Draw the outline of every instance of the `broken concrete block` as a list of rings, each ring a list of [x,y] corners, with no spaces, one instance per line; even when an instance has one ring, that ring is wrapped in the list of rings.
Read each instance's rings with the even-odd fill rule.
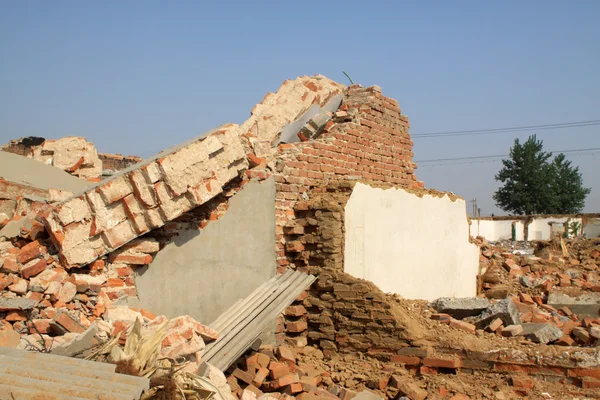
[[[92,325],[84,332],[76,337],[73,341],[68,344],[58,346],[51,351],[52,354],[60,355],[70,357],[78,356],[100,344],[100,342],[96,336],[98,332],[98,325]]]
[[[479,329],[484,327],[497,318],[500,318],[503,322],[505,326],[513,325],[517,325],[521,323],[519,312],[512,299],[508,298],[497,302],[491,306],[475,319],[474,323]]]
[[[563,307],[567,307],[574,313],[581,316],[585,316],[598,317],[600,310],[600,293],[583,293],[578,296],[570,296],[564,293],[552,292],[548,295],[547,304],[557,309],[562,309]]]
[[[25,298],[10,298],[0,297],[0,312],[8,311],[21,310],[29,310],[33,308],[38,302]]]
[[[522,325],[523,331],[521,334],[533,342],[538,343],[547,344],[558,340],[563,337],[563,332],[558,328],[554,326],[549,324],[537,323],[527,323]]]
[[[484,311],[490,307],[490,303],[487,299],[479,298],[455,298],[443,297],[445,298],[440,298],[428,304],[439,313],[443,313],[448,314],[455,318],[460,319],[481,314]]]

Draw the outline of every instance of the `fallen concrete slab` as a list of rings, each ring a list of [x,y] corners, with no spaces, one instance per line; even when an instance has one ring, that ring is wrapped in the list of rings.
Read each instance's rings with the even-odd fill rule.
[[[596,318],[599,316],[600,310],[600,293],[583,293],[577,296],[571,296],[567,294],[555,292],[551,292],[548,296],[547,304],[557,309],[560,309],[567,306],[573,313],[583,316],[590,316]]]
[[[207,345],[203,357],[203,361],[212,365],[220,370],[224,371],[245,352],[251,347],[260,335],[277,316],[314,282],[315,277],[298,271],[289,270],[285,273],[272,278],[258,288],[246,298],[237,302],[226,312],[209,325],[215,330],[221,333],[216,341]]]
[[[486,326],[491,322],[497,318],[502,319],[504,326],[517,325],[521,323],[518,309],[512,300],[513,299],[508,298],[499,301],[494,304],[479,316],[475,319],[474,323],[478,328],[482,328]]]
[[[460,319],[481,314],[484,311],[490,307],[490,303],[487,299],[481,298],[458,298],[442,297],[430,303],[430,306],[434,308],[438,312],[448,314],[455,318]]]
[[[547,344],[555,341],[561,338],[564,334],[561,329],[549,324],[539,323],[526,323],[521,325],[523,329],[520,335],[524,336],[534,342],[537,343]]]
[[[75,193],[84,190],[92,184],[89,182],[79,179],[60,169],[29,158],[3,151],[0,151],[0,178],[20,185],[27,186],[44,191],[51,189],[56,189]]]

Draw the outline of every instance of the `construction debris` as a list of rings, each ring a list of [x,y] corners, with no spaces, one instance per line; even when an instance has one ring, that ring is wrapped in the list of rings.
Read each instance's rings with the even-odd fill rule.
[[[546,392],[559,398],[592,396],[600,385],[600,321],[595,312],[600,242],[579,239],[557,240],[537,244],[534,255],[502,249],[477,238],[480,249],[479,297],[462,299],[442,298],[430,304],[384,293],[376,285],[348,274],[344,267],[345,207],[357,181],[361,180],[379,188],[401,187],[420,196],[439,195],[416,180],[407,120],[395,100],[384,97],[379,87],[345,86],[318,75],[285,82],[277,92],[267,95],[242,125],[226,125],[146,160],[102,156],[83,138],[66,138],[54,141],[30,137],[3,148],[31,158],[0,152],[0,159],[34,162],[27,168],[54,173],[75,185],[67,187],[57,179],[30,178],[0,170],[0,335],[0,345],[10,352],[29,350],[33,356],[83,358],[112,364],[113,370],[147,383],[142,399],[271,399],[492,398],[500,400]],[[185,227],[196,235],[227,212],[229,201],[250,181],[271,178],[276,182],[275,218],[272,274],[278,274],[207,326],[187,315],[158,316],[140,306],[135,277],[152,267],[153,257]],[[265,330],[271,335],[272,344],[256,341]],[[230,270],[218,271],[234,278],[240,265],[232,265]],[[0,357],[0,368],[8,369],[7,358]],[[19,393],[30,394],[28,387],[19,387]],[[29,371],[21,364],[14,371]],[[110,177],[100,180],[103,169]]]

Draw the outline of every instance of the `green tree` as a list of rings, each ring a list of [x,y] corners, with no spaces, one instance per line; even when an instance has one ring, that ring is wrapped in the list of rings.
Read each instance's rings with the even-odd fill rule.
[[[555,209],[554,213],[565,214],[571,214],[581,212],[585,204],[585,198],[592,191],[588,188],[583,187],[582,177],[579,171],[578,167],[571,166],[571,162],[566,159],[563,153],[556,155],[552,163],[553,171],[554,175],[553,190],[555,198]]]
[[[551,161],[552,153],[543,151],[543,142],[532,135],[522,145],[517,138],[510,152],[510,159],[502,160],[503,168],[496,174],[495,179],[503,184],[495,193],[493,197],[497,206],[505,211],[519,215],[542,214],[567,214],[580,212],[584,205],[585,199],[591,190],[583,187],[581,175],[577,167],[572,167],[571,162],[566,160],[564,154],[560,154]]]
[[[496,192],[493,197],[497,206],[504,210],[518,215],[539,214],[550,213],[553,208],[555,202],[552,189],[553,183],[553,169],[548,161],[552,155],[543,151],[543,142],[532,135],[522,145],[517,138],[510,152],[510,159],[502,161],[503,167],[494,178],[504,184]]]

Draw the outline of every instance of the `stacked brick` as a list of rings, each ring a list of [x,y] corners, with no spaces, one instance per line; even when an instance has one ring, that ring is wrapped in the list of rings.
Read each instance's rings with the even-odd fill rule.
[[[128,168],[142,161],[141,157],[133,156],[124,156],[120,154],[112,154],[100,153],[99,157],[102,162],[102,167],[103,171],[120,171],[124,169]]]
[[[379,355],[396,355],[398,350],[409,345],[412,340],[393,313],[392,306],[384,294],[371,282],[355,278],[343,272],[344,232],[343,226],[345,205],[352,191],[353,182],[346,182],[329,183],[325,192],[314,194],[312,200],[297,202],[295,209],[295,218],[283,228],[286,239],[286,255],[297,269],[303,270],[319,276],[307,296],[286,311],[286,332],[289,339],[298,342],[298,337],[307,336],[308,344],[317,344],[327,356],[337,353],[362,352]],[[298,329],[298,324],[289,318],[301,318],[307,331]],[[302,313],[289,311],[306,310],[306,315],[291,317]]]
[[[227,380],[233,394],[241,399],[259,398],[268,392],[272,399],[298,399],[302,400],[331,399],[350,399],[356,396],[357,392],[343,388],[333,384],[328,373],[311,364],[297,362],[297,356],[294,349],[284,345],[276,348],[265,346],[257,352],[252,352],[244,357],[231,369],[231,373]]]
[[[331,253],[324,259],[310,259],[323,244],[312,234],[326,222],[302,218],[302,211],[296,207],[331,182],[365,180],[378,184],[416,189],[424,185],[417,180],[414,171],[416,167],[412,160],[412,143],[408,130],[409,126],[408,119],[401,114],[397,101],[384,96],[378,87],[363,88],[359,85],[352,85],[344,91],[342,104],[326,123],[324,127],[311,121],[299,131],[300,143],[280,144],[277,156],[268,164],[256,162],[254,167],[246,172],[247,178],[264,179],[272,175],[277,182],[276,205],[276,241],[279,272],[283,272],[286,268],[301,268],[308,271],[308,266],[335,265],[335,271],[343,271],[341,237],[336,237],[337,242],[327,245],[338,249],[336,254]],[[338,220],[335,229],[329,228],[328,232],[343,233],[342,221]],[[288,333],[297,340],[299,335],[307,335],[306,331]],[[281,323],[296,322],[290,315]],[[308,316],[297,317],[308,322]],[[303,235],[305,243],[298,239]],[[331,279],[342,279],[337,275]],[[311,273],[319,273],[312,268]]]
[[[204,204],[222,191],[223,186],[238,176],[248,165],[239,135],[239,127],[232,125],[219,129],[207,137],[193,140],[169,152],[137,165],[131,170],[126,170],[59,204],[44,216],[44,221],[66,268],[87,264],[106,254],[115,250],[131,240],[165,224],[191,209]]]
[[[112,301],[124,295],[136,295],[133,279],[133,268],[152,261],[152,255],[159,250],[158,243],[152,239],[137,239],[119,252],[111,255],[108,260],[97,260],[84,269],[68,271],[62,267],[51,242],[43,239],[31,241],[20,239],[13,243],[9,242],[0,242],[0,290],[2,291],[0,311],[0,319],[4,324],[2,331],[18,333],[30,342],[37,343],[41,335],[46,340],[56,346],[62,343],[61,337],[67,333],[80,334],[111,307]]]
[[[340,109],[327,124],[316,139],[297,143],[280,145],[278,156],[272,161],[273,169],[256,167],[246,172],[249,178],[262,179],[274,174],[277,183],[276,206],[278,263],[282,271],[291,263],[285,253],[286,241],[283,227],[294,218],[294,206],[297,201],[308,198],[315,187],[320,187],[328,182],[347,179],[352,180],[364,180],[410,188],[418,188],[424,185],[417,180],[413,170],[417,167],[412,161],[412,143],[408,131],[409,126],[407,118],[402,115],[396,101],[382,95],[378,87],[363,88],[358,85],[353,85],[346,89]]]

